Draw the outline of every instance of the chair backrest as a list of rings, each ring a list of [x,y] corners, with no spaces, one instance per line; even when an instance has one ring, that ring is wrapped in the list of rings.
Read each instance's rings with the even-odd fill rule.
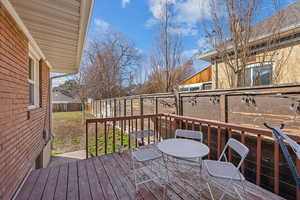
[[[227,159],[226,154],[225,154],[228,147],[229,147],[234,150],[237,154],[239,154],[241,158],[239,164],[238,163],[237,168],[241,168],[240,167],[247,155],[249,151],[248,147],[247,147],[243,144],[236,140],[237,139],[230,138],[226,144],[223,151],[220,156],[219,159],[220,161],[224,155],[227,161]]]
[[[175,132],[175,138],[179,137],[189,139],[193,139],[200,140],[201,143],[203,140],[203,133],[199,131],[187,130],[181,129],[177,129]]]

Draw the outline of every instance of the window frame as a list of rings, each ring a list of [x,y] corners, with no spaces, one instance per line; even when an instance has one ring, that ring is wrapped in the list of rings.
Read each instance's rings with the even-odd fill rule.
[[[253,63],[246,66],[246,69],[250,69],[250,86],[247,85],[246,87],[265,86],[263,85],[254,85],[253,74],[253,72],[256,67],[260,67],[262,64],[265,68],[265,66],[271,66],[271,83],[267,85],[272,85],[273,81],[273,72],[275,68],[275,66],[274,62],[266,62],[262,63],[256,62],[257,63]],[[246,76],[244,76],[244,77],[246,81]]]
[[[33,96],[33,100],[34,104],[31,105],[30,102],[30,92],[29,90],[30,88],[28,88],[29,95],[28,102],[28,109],[30,110],[35,109],[40,107],[40,102],[39,100],[40,96],[39,92],[40,93],[39,75],[40,70],[39,69],[39,60],[37,54],[30,48],[28,59],[31,59],[32,59],[33,63],[33,80],[31,79],[29,79],[29,73],[28,76],[28,85],[30,86],[29,84],[33,84],[33,92],[34,92]],[[28,73],[29,71],[29,60],[28,61]]]

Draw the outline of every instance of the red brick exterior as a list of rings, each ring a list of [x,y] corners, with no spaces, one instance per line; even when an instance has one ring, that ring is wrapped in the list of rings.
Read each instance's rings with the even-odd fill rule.
[[[43,149],[45,142],[43,138],[43,130],[45,126],[50,131],[49,122],[49,86],[50,80],[48,67],[45,62],[40,61],[40,88],[41,107],[37,109],[28,111],[29,96],[28,73],[28,66],[29,44],[28,40],[16,24],[10,15],[0,3],[0,200],[10,199],[30,169],[33,165],[35,160]]]

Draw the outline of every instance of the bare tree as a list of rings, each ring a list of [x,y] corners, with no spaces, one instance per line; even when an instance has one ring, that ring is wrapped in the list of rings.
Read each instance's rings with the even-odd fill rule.
[[[261,9],[267,2],[263,0],[226,0],[222,1],[218,0],[210,0],[210,16],[209,20],[203,18],[203,28],[206,34],[208,41],[216,52],[215,60],[219,60],[224,63],[224,70],[227,77],[227,81],[230,87],[238,87],[247,85],[245,76],[246,74],[246,67],[252,62],[258,63],[258,70],[256,70],[257,85],[260,80],[260,74],[265,63],[272,63],[276,59],[276,69],[272,74],[273,83],[277,81],[280,75],[282,66],[285,64],[290,53],[283,52],[276,48],[281,38],[281,30],[286,24],[286,19],[284,13],[280,11],[280,1],[278,0],[269,1],[268,8],[276,13],[267,20],[261,21],[261,13],[265,11]]]
[[[83,65],[82,65],[78,73],[71,79],[73,83],[72,85],[71,92],[72,96],[79,99],[81,103],[82,111],[82,120],[83,124],[85,121],[86,115],[86,102],[88,97],[87,88],[87,72]]]
[[[182,54],[183,50],[182,39],[180,33],[171,32],[171,28],[176,28],[176,23],[173,15],[174,15],[170,1],[166,0],[162,3],[161,14],[159,18],[159,30],[156,41],[152,50],[150,57],[150,63],[152,71],[149,76],[151,76],[156,73],[157,79],[152,81],[157,82],[157,86],[156,90],[160,92],[168,92],[172,90],[177,79],[173,74],[178,72],[177,67],[181,67],[183,63]]]
[[[146,81],[141,90],[141,93],[151,93],[164,92],[165,90],[165,86],[166,82],[165,78],[167,73],[165,69],[160,67],[161,66],[153,66],[151,71],[148,76]],[[169,71],[169,76],[171,76],[171,82],[169,83],[172,88],[172,89],[176,89],[179,83],[180,82],[186,78],[194,71],[193,64],[192,60],[188,60],[188,61],[181,65],[173,68]]]
[[[88,92],[89,96],[95,99],[100,98],[107,98],[125,95],[127,95],[125,88],[130,87],[133,83],[134,76],[133,75],[135,71],[139,64],[141,57],[138,50],[135,46],[134,42],[128,39],[118,32],[113,31],[109,31],[101,38],[97,38],[90,42],[88,50],[86,51],[87,67],[87,78]]]

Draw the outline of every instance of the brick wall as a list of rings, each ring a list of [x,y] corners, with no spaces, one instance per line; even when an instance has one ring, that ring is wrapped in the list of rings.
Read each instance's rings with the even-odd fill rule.
[[[28,55],[29,47],[28,41],[24,34],[18,28],[16,24],[9,14],[0,3],[0,199],[9,199],[13,194],[26,175],[29,170],[33,165],[34,161],[42,150],[45,144],[42,134],[44,127],[49,128],[48,109],[49,74],[49,70],[45,62],[40,61],[40,84],[42,88],[40,92],[41,103],[42,107],[31,111],[28,110],[29,97],[28,72]]]

